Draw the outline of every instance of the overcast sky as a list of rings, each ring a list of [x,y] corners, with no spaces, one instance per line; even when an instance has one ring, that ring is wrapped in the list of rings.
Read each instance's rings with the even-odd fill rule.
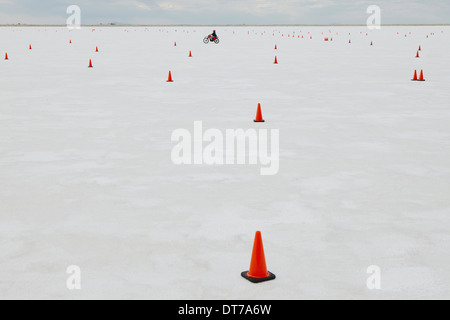
[[[286,24],[365,24],[369,15],[365,12],[369,5],[378,5],[381,9],[382,24],[450,24],[450,0],[380,0],[376,1],[356,0],[67,0],[0,0],[0,24],[65,24],[68,17],[66,10],[69,5],[78,5],[81,9],[82,24],[94,24],[115,22],[133,24]]]

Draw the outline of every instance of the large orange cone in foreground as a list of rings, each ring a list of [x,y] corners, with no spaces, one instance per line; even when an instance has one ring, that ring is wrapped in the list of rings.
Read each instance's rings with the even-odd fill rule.
[[[93,68],[92,62],[90,58],[89,64],[89,68]]]
[[[241,273],[242,277],[254,283],[258,283],[271,280],[275,280],[276,276],[267,270],[266,262],[265,257],[262,239],[261,232],[257,230],[255,237],[252,255],[251,261],[250,270]]]
[[[414,75],[412,81],[418,81],[417,70],[415,70]]]
[[[5,56],[5,60],[9,60],[8,55],[6,52]]]
[[[259,102],[258,105],[256,119],[253,121],[256,122],[265,122],[265,121],[262,116],[261,105]]]
[[[167,82],[173,82],[171,71],[169,71],[169,74]]]

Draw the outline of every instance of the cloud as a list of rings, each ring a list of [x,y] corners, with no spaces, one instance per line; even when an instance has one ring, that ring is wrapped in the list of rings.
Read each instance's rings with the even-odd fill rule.
[[[160,9],[161,8],[163,10],[178,10],[180,11],[185,9],[185,8],[182,4],[176,3],[172,2],[174,1],[167,2],[169,1],[165,1],[163,2],[159,1],[157,2]]]
[[[151,10],[157,8],[157,4],[153,1],[143,0],[115,0],[109,2],[109,6],[116,7],[122,7],[121,11],[124,8],[136,8],[142,10]],[[105,8],[107,7],[106,3],[102,6]],[[100,1],[96,3],[98,4],[100,2],[107,2],[105,1]]]

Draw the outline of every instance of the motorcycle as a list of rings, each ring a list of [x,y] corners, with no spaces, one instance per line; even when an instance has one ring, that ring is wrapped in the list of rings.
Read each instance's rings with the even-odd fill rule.
[[[218,37],[214,37],[211,35],[209,35],[203,39],[203,41],[206,45],[207,44],[210,42],[214,42],[215,44],[219,44],[220,41]]]

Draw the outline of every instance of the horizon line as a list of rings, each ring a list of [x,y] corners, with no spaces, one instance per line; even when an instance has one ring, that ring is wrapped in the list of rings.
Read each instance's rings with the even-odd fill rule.
[[[232,26],[237,27],[263,27],[267,26],[290,27],[317,27],[315,26],[324,27],[366,26],[366,24],[142,24],[110,23],[104,24],[89,24],[81,25],[80,28],[87,27],[184,27],[209,27],[213,26],[218,27],[228,27]],[[0,24],[0,27],[67,27],[67,25],[61,24],[24,24],[18,23],[16,24]],[[450,26],[450,24],[385,24],[380,27],[387,26]]]

